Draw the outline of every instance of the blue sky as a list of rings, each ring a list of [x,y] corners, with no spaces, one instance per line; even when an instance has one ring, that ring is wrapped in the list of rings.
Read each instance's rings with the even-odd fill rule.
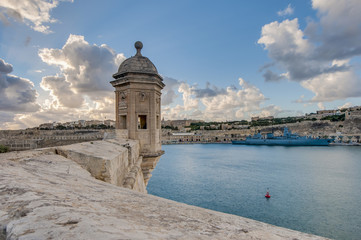
[[[267,0],[249,1],[160,1],[127,1],[123,0],[93,1],[77,0],[69,1],[17,0],[2,0],[0,7],[0,129],[13,129],[36,126],[44,122],[97,119],[114,119],[114,103],[113,90],[109,82],[123,60],[135,54],[134,42],[140,40],[144,45],[142,53],[154,63],[167,85],[163,92],[162,111],[164,119],[242,120],[255,116],[278,116],[301,115],[321,109],[333,109],[343,106],[361,105],[360,57],[361,53],[361,17],[357,11],[361,6],[360,0],[271,1]]]

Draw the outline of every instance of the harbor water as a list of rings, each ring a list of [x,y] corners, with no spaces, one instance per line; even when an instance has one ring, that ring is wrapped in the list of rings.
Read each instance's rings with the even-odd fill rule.
[[[157,165],[149,182],[147,190],[151,194],[184,203],[253,219],[279,226],[335,239],[360,239],[361,233],[361,202],[359,194],[361,194],[361,147],[342,146],[316,147],[255,146],[223,144],[189,144],[185,145],[165,145],[161,147],[166,151]],[[270,192],[271,199],[264,198],[268,188]]]

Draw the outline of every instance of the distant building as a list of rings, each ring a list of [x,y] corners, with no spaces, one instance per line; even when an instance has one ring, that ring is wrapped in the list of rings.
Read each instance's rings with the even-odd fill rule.
[[[361,118],[361,110],[357,110],[351,111],[347,110],[345,113],[345,119],[349,120],[359,118]]]
[[[257,117],[252,117],[251,120],[252,121],[267,120],[272,120],[275,118],[272,116],[263,117],[259,117],[255,116]]]
[[[39,125],[39,129],[54,129],[54,123],[44,123]]]
[[[84,120],[78,120],[78,122],[77,126],[81,128],[86,126],[86,121]]]
[[[165,121],[164,118],[161,123],[162,127],[169,126],[180,129],[180,130],[187,126],[189,126],[193,123],[205,122],[201,120],[169,120]]]
[[[329,115],[334,114],[338,111],[336,110],[320,110],[316,112],[318,115],[329,114]]]
[[[102,122],[104,121],[96,120],[88,120],[90,121],[86,121],[85,124],[86,127],[90,127],[94,125],[97,126],[104,123]]]
[[[349,111],[361,111],[361,106],[356,106],[348,108]]]
[[[320,110],[315,113],[317,113],[317,117],[318,119],[329,116],[337,115],[340,111],[338,110]]]
[[[104,125],[105,125],[109,127],[115,127],[115,121],[113,120],[104,120]]]

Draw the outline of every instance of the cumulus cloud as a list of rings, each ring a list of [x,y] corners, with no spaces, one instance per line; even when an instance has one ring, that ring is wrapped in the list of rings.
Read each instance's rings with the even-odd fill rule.
[[[178,92],[182,95],[183,105],[177,105],[173,107],[168,106],[162,109],[163,116],[167,119],[180,119],[187,118],[220,121],[241,119],[248,118],[253,111],[261,111],[263,109],[259,106],[267,99],[257,87],[240,78],[239,81],[239,85],[240,89],[238,89],[233,86],[228,87],[224,89],[208,84],[205,89],[199,88],[195,85],[191,86],[188,83],[182,82],[179,87]]]
[[[50,33],[51,31],[49,26],[45,25],[47,23],[52,23],[57,21],[51,18],[50,12],[53,8],[58,7],[59,1],[55,0],[51,1],[39,0],[2,0],[0,3],[0,19],[4,24],[9,25],[9,18],[17,21],[22,22],[29,26],[36,31],[44,33]]]
[[[324,110],[325,108],[324,104],[322,103],[324,102],[319,102],[317,105],[320,110]]]
[[[294,7],[293,9],[290,3],[284,10],[281,10],[276,13],[280,16],[284,16],[291,15],[294,13]]]
[[[0,59],[0,73],[3,74],[7,74],[12,72],[13,70],[13,69],[12,65],[7,63],[2,59]]]
[[[354,106],[351,102],[348,102],[343,105],[341,106],[338,106],[338,109],[342,109],[347,108]]]
[[[163,81],[165,85],[164,89],[162,91],[162,105],[165,106],[170,104],[174,102],[174,101],[177,97],[178,96],[176,92],[181,82],[173,78],[168,77],[165,77],[164,76]]]
[[[32,89],[34,85],[29,80],[10,75],[12,71],[12,66],[0,59],[0,110],[13,111],[12,117],[13,121],[1,124],[4,129],[12,129],[29,127],[33,127],[45,122],[51,122],[55,121],[60,122],[72,121],[82,119],[86,120],[93,119],[101,120],[104,119],[114,119],[114,90],[110,83],[112,76],[117,70],[122,61],[125,59],[124,55],[115,53],[111,48],[105,45],[92,45],[85,41],[83,36],[74,35],[70,35],[64,46],[60,49],[51,49],[45,48],[39,50],[39,55],[42,60],[49,65],[55,66],[59,69],[58,74],[51,76],[44,76],[39,86],[49,93],[49,98],[36,103],[37,92]],[[8,114],[0,117],[9,119]]]
[[[199,100],[194,96],[193,92],[195,89],[195,87],[194,86],[190,86],[186,83],[181,83],[181,84],[178,90],[182,95],[183,105],[184,103],[184,109],[185,111],[197,109],[199,106]]]
[[[40,106],[36,103],[37,95],[38,97],[37,91],[33,89],[34,85],[30,80],[13,75],[9,74],[14,70],[11,64],[7,63],[2,59],[0,59],[0,111],[15,112],[21,111],[24,112],[32,112],[38,110]]]
[[[316,58],[329,60],[340,59],[347,59],[351,57],[361,55],[361,16],[359,13],[359,9],[361,9],[361,1],[357,0],[347,0],[342,2],[335,0],[312,0],[312,7],[317,10],[320,17],[320,22],[312,25],[321,31],[314,31],[310,34],[310,38],[323,42],[316,50]]]
[[[11,122],[12,122],[14,118],[14,114],[12,113],[0,111],[0,129],[7,129],[6,125]]]
[[[44,90],[48,90],[52,93],[50,94],[60,102],[55,105],[61,105],[65,107],[73,108],[77,108],[81,107],[84,101],[83,97],[73,91],[70,85],[71,85],[65,78],[64,76],[47,76],[42,78],[41,86]]]
[[[277,74],[272,71],[268,69],[267,69],[263,75],[263,76],[265,80],[265,81],[270,82],[276,82],[286,78],[284,74]]]
[[[113,96],[113,89],[109,82],[113,73],[115,73],[120,64],[125,58],[123,54],[118,54],[106,45],[91,45],[85,41],[83,36],[75,35],[70,35],[62,49],[47,49],[49,48],[40,49],[39,55],[45,63],[59,67],[61,74],[54,76],[47,76],[42,79],[41,86],[44,90],[48,90],[54,98],[54,104],[72,108],[77,108],[81,106],[86,99],[97,102],[101,102],[105,98]]]
[[[323,101],[333,101],[339,99],[345,99],[351,97],[361,97],[361,81],[360,77],[356,75],[355,71],[344,71],[346,72],[325,73],[318,76],[304,81],[300,84],[307,89],[311,90],[316,95],[310,100],[314,102]]]
[[[262,34],[258,41],[268,52],[269,57],[273,60],[274,65],[266,65],[260,69],[264,72],[263,76],[266,81],[279,81],[283,79],[299,82],[302,86],[311,91],[316,95],[310,100],[314,102],[325,101],[330,101],[352,97],[360,97],[361,93],[360,89],[361,79],[356,73],[355,68],[350,62],[351,58],[361,54],[361,16],[356,9],[361,9],[361,2],[357,0],[349,0],[341,2],[334,0],[313,0],[312,7],[318,11],[319,21],[310,21],[304,31],[300,29],[297,18],[291,20],[287,19],[281,22],[272,22],[262,27]],[[269,68],[279,68],[286,72],[281,74],[277,74]]]
[[[251,84],[240,78],[239,80],[240,90],[235,89],[231,87],[226,88],[227,94],[223,95],[218,95],[214,97],[207,97],[202,99],[202,103],[205,105],[206,109],[204,111],[208,118],[213,119],[225,120],[226,119],[238,119],[246,116],[245,114],[259,109],[262,102],[266,100],[265,96],[261,92],[257,87]]]
[[[218,95],[224,95],[228,92],[226,90],[222,88],[218,88],[217,86],[212,86],[208,81],[206,84],[206,88],[202,89],[193,89],[192,92],[194,94],[196,98],[213,97],[217,96]]]
[[[271,105],[264,107],[259,110],[259,111],[252,114],[251,113],[252,118],[254,116],[261,117],[278,116],[283,113],[288,113],[288,117],[290,115],[292,115],[292,111],[288,110],[283,110],[278,106],[274,105]]]

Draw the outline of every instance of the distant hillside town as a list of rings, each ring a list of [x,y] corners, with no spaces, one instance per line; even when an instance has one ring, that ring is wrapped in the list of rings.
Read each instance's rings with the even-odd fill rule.
[[[217,122],[206,122],[202,120],[191,120],[187,119],[181,120],[161,120],[162,128],[166,129],[177,130],[182,132],[186,132],[198,130],[221,130],[242,129],[263,126],[268,126],[301,122],[306,121],[323,121],[328,120],[332,122],[335,122],[353,119],[356,118],[361,118],[361,106],[356,106],[352,107],[334,110],[320,110],[315,113],[310,113],[303,116],[276,118],[272,116],[263,117],[255,116],[251,118],[251,121],[243,120],[239,121]]]
[[[283,128],[287,126],[291,131],[302,136],[311,136],[317,138],[331,138],[340,143],[360,143],[361,135],[361,106],[333,110],[322,110],[302,116],[278,118],[272,116],[262,117],[253,116],[250,122],[246,120],[222,122],[206,122],[202,120],[192,120],[188,119],[180,120],[161,120],[162,134],[162,144],[197,143],[229,143],[233,140],[245,139],[249,135],[257,133],[265,134],[273,132],[276,135],[282,135]],[[45,123],[41,124],[37,127],[24,130],[4,130],[0,131],[0,152],[10,150],[23,150],[69,144],[79,142],[101,140],[114,131],[115,127],[115,120],[77,120],[79,121]]]
[[[79,121],[74,121],[62,123],[58,122],[46,123],[40,124],[37,129],[42,130],[53,130],[78,129],[114,129],[115,127],[115,121],[113,120],[106,120],[102,121],[98,120],[87,120],[89,121],[83,120],[77,120]]]
[[[282,135],[283,129],[287,126],[290,130],[303,136],[309,136],[315,138],[329,138],[333,139],[335,143],[344,144],[359,144],[361,137],[361,106],[353,107],[335,110],[320,110],[315,113],[305,114],[305,116],[278,118],[272,116],[262,117],[253,117],[250,122],[245,120],[226,122],[207,122],[196,120],[174,120],[162,121],[162,144],[190,143],[229,143],[233,140],[245,139],[246,136],[258,133],[264,134],[273,133],[277,136]]]

